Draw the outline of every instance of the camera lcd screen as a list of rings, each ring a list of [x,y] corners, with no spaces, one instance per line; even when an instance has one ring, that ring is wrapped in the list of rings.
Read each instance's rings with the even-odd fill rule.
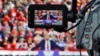
[[[62,25],[63,23],[63,11],[61,10],[35,10],[34,15],[35,15],[34,18],[35,16],[34,20],[34,24],[37,25]]]
[[[67,27],[67,22],[66,24],[67,20],[67,13],[68,11],[65,5],[30,5],[28,9],[28,23],[29,21],[28,26],[31,28],[39,27],[42,28],[58,28],[58,27],[62,28]]]

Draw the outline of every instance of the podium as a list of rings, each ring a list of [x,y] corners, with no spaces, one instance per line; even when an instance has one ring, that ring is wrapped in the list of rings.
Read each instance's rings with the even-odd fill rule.
[[[55,50],[56,51],[41,51],[43,50],[39,51],[38,55],[41,56],[59,56],[59,52]]]

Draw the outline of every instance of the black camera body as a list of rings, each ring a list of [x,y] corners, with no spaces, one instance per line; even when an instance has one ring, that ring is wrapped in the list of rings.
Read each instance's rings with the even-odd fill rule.
[[[66,24],[67,20],[67,14],[68,10],[66,6],[67,5],[52,5],[46,4],[48,5],[30,5],[28,9],[28,26],[31,28],[37,28],[35,27],[44,28],[66,28],[67,26],[67,22]]]

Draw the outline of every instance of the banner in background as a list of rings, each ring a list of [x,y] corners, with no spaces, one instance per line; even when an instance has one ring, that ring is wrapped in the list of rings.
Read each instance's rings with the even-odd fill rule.
[[[33,56],[39,55],[39,56],[47,56],[48,54],[51,54],[51,56],[80,56],[80,54],[79,51],[74,51],[74,52],[63,52],[63,51],[58,52],[58,51],[48,51],[48,52],[47,51],[40,51],[38,52],[38,51],[8,51],[6,50],[6,51],[5,50],[0,51],[0,56],[3,56],[4,55],[5,56],[5,55],[12,55],[15,56],[18,55],[18,56],[21,56],[22,55],[26,56],[26,55],[31,56],[32,55]],[[88,56],[87,52],[86,51],[82,51],[82,56]],[[50,56],[50,55],[49,56]]]

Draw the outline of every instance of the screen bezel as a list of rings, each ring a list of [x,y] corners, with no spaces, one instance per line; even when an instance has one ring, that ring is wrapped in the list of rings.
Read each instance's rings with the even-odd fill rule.
[[[29,21],[28,26],[31,28],[39,27],[42,28],[53,28],[62,27],[60,28],[64,27],[67,27],[67,22],[66,24],[67,20],[67,14],[68,10],[66,6],[64,5],[30,5],[28,9],[28,23]],[[34,24],[34,20],[33,20],[35,17],[34,18],[35,14],[34,16],[35,10],[62,10],[63,15],[61,16],[63,16],[62,25],[36,25]]]

